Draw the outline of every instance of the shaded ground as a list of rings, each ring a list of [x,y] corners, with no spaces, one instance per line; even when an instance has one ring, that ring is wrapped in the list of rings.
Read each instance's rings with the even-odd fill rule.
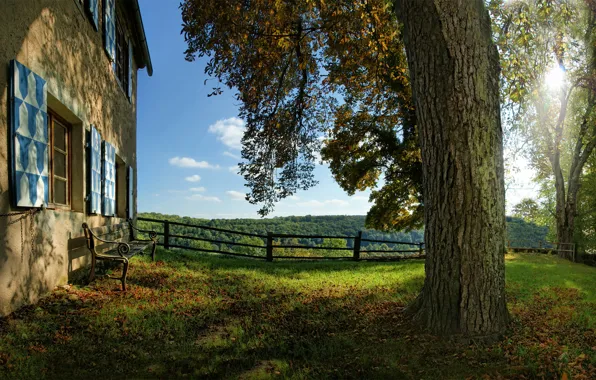
[[[121,293],[115,280],[101,279],[88,286],[59,289],[35,306],[27,307],[0,321],[0,378],[90,378],[100,376],[111,378],[164,378],[181,377],[222,378],[484,378],[596,378],[596,268],[570,263],[551,256],[523,254],[509,255],[507,259],[507,293],[513,321],[507,335],[500,343],[488,346],[463,345],[434,338],[413,329],[402,315],[403,307],[415,297],[423,282],[423,262],[383,263],[324,262],[320,263],[270,263],[161,250],[157,262],[144,258],[133,259],[129,279],[130,291]]]

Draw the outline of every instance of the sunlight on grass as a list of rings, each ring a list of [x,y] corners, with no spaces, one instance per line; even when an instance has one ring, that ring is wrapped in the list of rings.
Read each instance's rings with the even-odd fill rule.
[[[0,322],[0,377],[25,378],[40,376],[69,378],[120,377],[148,378],[189,377],[258,379],[263,378],[454,378],[477,377],[486,373],[496,376],[557,377],[564,371],[574,374],[593,374],[587,364],[595,361],[594,309],[596,268],[570,263],[549,255],[507,255],[507,294],[513,318],[511,328],[502,342],[489,346],[466,346],[427,335],[413,327],[403,313],[404,307],[415,298],[423,283],[424,263],[419,261],[393,263],[343,262],[281,262],[270,263],[202,254],[159,250],[157,263],[143,257],[133,259],[129,279],[129,292],[120,292],[115,281],[100,279],[89,285],[57,290],[37,305],[24,308]]]

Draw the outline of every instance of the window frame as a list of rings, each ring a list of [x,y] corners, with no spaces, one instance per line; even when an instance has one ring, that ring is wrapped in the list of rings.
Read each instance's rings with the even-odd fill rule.
[[[48,208],[70,210],[72,209],[72,165],[71,161],[72,153],[72,132],[73,128],[71,124],[57,114],[54,110],[48,109],[48,129],[50,146],[49,153],[49,179],[48,183],[49,187],[49,193]],[[65,136],[66,150],[59,152],[66,155],[65,164],[66,162],[66,177],[58,176],[54,174],[55,150],[56,148],[54,143],[55,135],[54,129],[56,120],[65,130]],[[55,175],[61,180],[65,180],[66,184],[66,204],[59,203],[55,202],[55,187],[54,185]]]

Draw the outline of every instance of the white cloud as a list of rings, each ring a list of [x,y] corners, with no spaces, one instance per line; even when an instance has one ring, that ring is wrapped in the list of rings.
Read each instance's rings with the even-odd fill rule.
[[[234,117],[217,121],[216,123],[209,126],[209,132],[215,134],[218,140],[222,142],[225,145],[233,149],[241,150],[241,141],[245,128],[245,122],[241,119]]]
[[[296,201],[300,200],[300,197],[299,197],[295,195],[292,195],[285,198],[288,199]]]
[[[204,187],[195,187],[188,189],[192,192],[205,192],[206,190],[206,188]]]
[[[227,192],[225,193],[229,195],[231,199],[236,200],[244,200],[245,198],[245,194],[241,192],[232,190],[228,191],[225,191]]]
[[[186,177],[185,176],[185,180],[189,182],[199,182],[201,179],[202,178],[198,175],[194,175]]]
[[[348,206],[349,204],[350,203],[344,200],[335,199],[331,199],[331,200],[320,201],[316,200],[312,200],[298,203],[298,205],[308,207],[313,207],[318,208],[323,207],[327,205],[338,206]]]
[[[227,156],[237,160],[240,160],[241,159],[240,156],[239,156],[228,151],[224,151],[223,154],[225,156]]]
[[[187,157],[178,157],[178,156],[170,159],[169,161],[170,165],[179,167],[188,168],[214,169],[220,168],[219,166],[210,164],[206,161],[196,161],[195,159]]]
[[[229,172],[234,173],[232,174],[240,175],[239,172],[240,169],[239,166],[235,165],[237,166],[231,166],[228,168]]]
[[[214,202],[218,203],[222,201],[217,197],[213,196],[205,196],[201,194],[194,194],[188,197],[187,198],[187,199],[192,200],[196,200]]]
[[[300,202],[299,204],[300,206],[311,207],[323,207],[324,205],[324,203],[320,201],[314,200],[310,200],[312,201]]]
[[[328,200],[323,203],[328,204],[340,206],[346,206],[350,203],[344,200],[334,199],[330,200]]]
[[[356,201],[368,201],[369,199],[368,197],[364,196],[353,196],[349,198]]]

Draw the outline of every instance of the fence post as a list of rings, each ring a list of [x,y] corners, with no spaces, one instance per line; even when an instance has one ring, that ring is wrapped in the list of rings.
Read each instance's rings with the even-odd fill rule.
[[[168,220],[165,220],[164,223],[164,247],[165,249],[169,249],[169,243],[170,225]]]
[[[539,241],[539,249],[542,249],[542,241]]]
[[[359,261],[360,259],[361,239],[362,235],[362,231],[358,231],[358,233],[354,240],[353,259],[355,261]]]
[[[273,234],[272,232],[268,232],[267,237],[266,260],[266,261],[271,262],[273,261]]]
[[[422,256],[423,254],[423,248],[422,248],[424,244],[424,242],[420,242],[419,244],[418,242],[419,250],[419,255]]]

